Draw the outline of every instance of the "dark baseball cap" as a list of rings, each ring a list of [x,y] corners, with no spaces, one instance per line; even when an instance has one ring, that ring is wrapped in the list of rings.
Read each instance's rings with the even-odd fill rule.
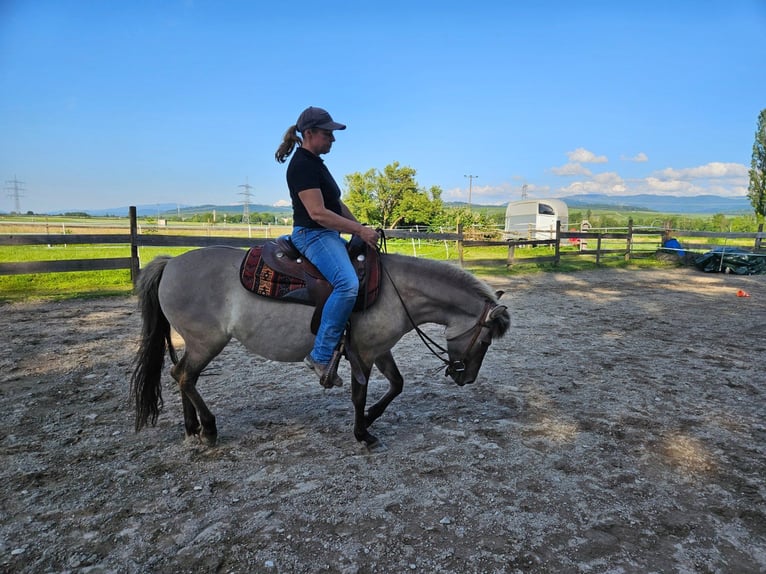
[[[346,125],[334,121],[328,112],[322,108],[314,107],[307,107],[300,115],[296,123],[297,128],[299,132],[303,132],[309,129],[314,128],[329,130],[342,130],[346,129]]]

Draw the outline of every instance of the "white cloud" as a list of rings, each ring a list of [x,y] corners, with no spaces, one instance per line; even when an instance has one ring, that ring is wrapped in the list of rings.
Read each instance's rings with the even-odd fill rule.
[[[579,163],[573,162],[575,163],[570,162],[560,167],[551,168],[552,173],[559,176],[591,176],[591,171],[586,168]]]
[[[291,205],[291,202],[283,199],[277,201],[277,202],[272,205],[275,207],[287,207]]]
[[[747,166],[737,163],[713,162],[700,166],[685,168],[667,168],[660,171],[640,173],[628,178],[616,171],[595,173],[578,162],[573,161],[564,165],[547,169],[547,176],[569,176],[565,186],[550,185],[541,177],[539,181],[531,181],[526,177],[512,177],[510,181],[499,184],[472,186],[472,203],[486,205],[501,204],[522,199],[522,187],[526,182],[528,198],[562,197],[590,193],[616,196],[644,194],[691,196],[711,194],[726,197],[742,197],[746,195],[749,178]],[[468,185],[444,191],[443,197],[445,201],[468,201]],[[647,154],[639,153],[630,160],[637,161]]]
[[[639,163],[648,162],[648,156],[644,152],[640,152],[634,156],[630,157],[626,156],[621,156],[621,160]]]
[[[607,193],[618,194],[624,193],[626,190],[625,182],[621,176],[615,172],[604,172],[606,173],[597,174],[593,177],[594,182],[609,190]]]
[[[648,177],[638,182],[639,185],[643,184],[646,189],[641,191],[643,193],[676,195],[697,195],[703,193],[701,189],[690,182],[677,179],[661,179],[654,177]]]
[[[671,168],[667,168],[658,172],[662,177],[687,180],[709,178],[748,178],[748,169],[744,164],[716,162],[712,162],[705,165],[689,168],[677,169]]]
[[[592,152],[583,148],[578,148],[575,150],[566,153],[571,163],[607,163],[609,159],[605,156],[597,156]]]
[[[553,190],[554,194],[563,196],[576,194],[593,193],[613,195],[659,194],[664,195],[689,196],[710,194],[728,197],[741,197],[746,195],[749,178],[748,168],[744,164],[719,162],[713,162],[700,166],[685,168],[670,168],[625,180],[617,172],[611,172],[592,174],[586,169],[579,171],[571,164],[550,170],[557,175],[577,175],[579,180]],[[641,153],[630,160],[637,161],[646,155]]]
[[[636,193],[663,193],[682,196],[701,195],[707,194],[731,197],[740,197],[746,195],[749,178],[748,169],[744,164],[719,162],[712,162],[704,165],[687,168],[667,168],[663,169],[635,182]]]
[[[559,193],[567,195],[593,193],[612,195],[618,195],[625,194],[628,189],[622,177],[615,172],[604,172],[606,173],[597,174],[588,180],[574,182],[565,187],[558,189]]]
[[[522,199],[522,191],[523,183],[501,183],[503,184],[492,186],[474,186],[472,190],[472,195],[471,200],[473,204],[496,205],[518,200]],[[468,202],[468,189],[467,188],[453,188],[445,191],[442,196],[444,201],[455,201]],[[550,187],[532,184],[528,184],[526,191],[529,198],[540,197],[546,197],[550,196]]]

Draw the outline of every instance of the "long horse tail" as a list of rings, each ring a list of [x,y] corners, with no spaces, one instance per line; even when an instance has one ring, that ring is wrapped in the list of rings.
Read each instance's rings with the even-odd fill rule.
[[[136,416],[134,430],[138,431],[149,423],[155,425],[163,405],[161,382],[161,375],[166,349],[173,363],[177,363],[177,356],[171,341],[170,325],[160,306],[158,290],[166,264],[170,260],[170,256],[161,256],[156,258],[142,270],[137,284],[136,291],[143,320],[140,345],[134,360],[134,370],[131,378],[130,393],[135,402]]]

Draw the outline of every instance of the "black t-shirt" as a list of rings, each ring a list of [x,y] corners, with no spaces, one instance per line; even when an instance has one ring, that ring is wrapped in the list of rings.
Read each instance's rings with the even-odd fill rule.
[[[320,224],[311,219],[305,207],[299,197],[297,193],[310,189],[317,188],[321,190],[324,202],[326,208],[342,216],[341,205],[341,193],[340,189],[321,158],[301,147],[297,147],[287,167],[286,177],[292,203],[294,225],[311,228],[322,228]]]

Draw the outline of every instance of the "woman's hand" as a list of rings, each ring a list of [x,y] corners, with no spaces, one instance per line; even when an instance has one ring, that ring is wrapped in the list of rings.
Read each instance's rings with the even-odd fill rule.
[[[362,226],[361,230],[357,235],[363,239],[367,245],[373,248],[377,248],[377,244],[379,239],[379,235],[377,231],[372,227]]]

